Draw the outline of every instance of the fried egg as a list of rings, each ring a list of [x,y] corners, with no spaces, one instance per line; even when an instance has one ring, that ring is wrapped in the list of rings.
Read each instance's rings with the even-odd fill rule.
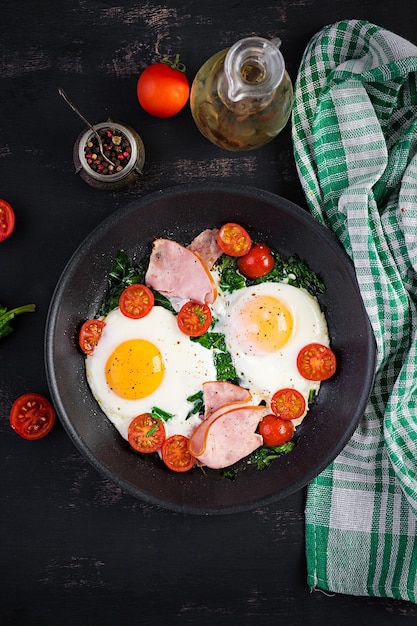
[[[307,408],[310,391],[318,392],[320,383],[306,380],[299,374],[296,363],[298,353],[304,345],[315,342],[329,346],[329,339],[326,321],[317,300],[303,289],[282,283],[265,283],[241,289],[230,294],[223,294],[214,305],[214,315],[218,321],[215,329],[225,334],[226,344],[242,386],[250,390],[255,401],[268,403],[273,393],[284,388],[294,388],[304,395]]]
[[[169,311],[156,305],[146,317],[138,319],[126,318],[118,308],[109,313],[99,342],[93,353],[86,357],[86,376],[93,395],[101,408],[123,437],[127,439],[128,427],[133,418],[156,407],[174,415],[172,419],[164,422],[167,436],[177,433],[189,436],[196,425],[197,416],[185,419],[192,406],[186,399],[200,390],[203,382],[217,379],[211,351],[192,341],[178,329],[175,316]]]

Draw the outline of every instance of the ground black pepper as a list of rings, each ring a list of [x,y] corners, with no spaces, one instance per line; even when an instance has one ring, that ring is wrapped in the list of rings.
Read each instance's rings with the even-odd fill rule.
[[[99,174],[106,175],[111,175],[122,171],[130,161],[132,149],[129,140],[119,129],[106,127],[97,131],[101,139],[105,156],[114,164],[110,165],[101,155],[97,138],[94,134],[91,136],[84,148],[85,159],[90,168]]]

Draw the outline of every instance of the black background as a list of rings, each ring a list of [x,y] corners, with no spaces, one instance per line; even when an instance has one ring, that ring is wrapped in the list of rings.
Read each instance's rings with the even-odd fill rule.
[[[189,516],[164,510],[132,498],[96,472],[74,447],[59,422],[48,437],[35,443],[22,440],[8,426],[8,414],[14,398],[30,390],[49,395],[44,368],[43,345],[46,317],[53,290],[70,256],[91,230],[110,214],[142,195],[180,183],[216,181],[250,185],[271,191],[306,206],[293,161],[289,125],[275,141],[258,151],[232,154],[210,145],[194,126],[188,106],[176,117],[166,120],[153,118],[140,109],[136,97],[136,82],[142,68],[166,55],[180,53],[191,81],[199,67],[213,53],[250,34],[281,37],[288,71],[294,81],[307,42],[324,25],[345,18],[367,19],[416,42],[417,5],[406,0],[382,2],[374,0],[222,0],[193,0],[180,2],[68,0],[2,0],[0,23],[0,195],[14,206],[17,221],[14,236],[0,245],[0,303],[11,307],[35,301],[38,311],[15,319],[15,332],[0,343],[0,539],[0,622],[9,625],[109,625],[128,621],[138,624],[310,624],[365,625],[372,619],[383,625],[416,623],[417,607],[409,603],[390,599],[349,597],[308,590],[304,552],[304,490],[269,507],[246,513],[213,517]],[[61,85],[89,119],[97,123],[111,117],[133,126],[142,136],[147,153],[141,184],[115,193],[91,188],[74,173],[71,148],[84,125],[57,94]]]

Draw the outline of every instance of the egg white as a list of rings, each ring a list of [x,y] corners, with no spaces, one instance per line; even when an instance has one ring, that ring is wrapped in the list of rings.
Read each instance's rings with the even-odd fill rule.
[[[105,319],[106,325],[103,330],[99,343],[92,354],[86,357],[86,376],[93,395],[101,408],[123,437],[127,439],[128,427],[133,418],[143,413],[148,412],[155,406],[175,416],[164,423],[167,436],[178,433],[189,437],[199,421],[198,415],[185,419],[192,406],[186,399],[200,390],[203,382],[217,379],[211,351],[192,341],[178,329],[175,316],[169,311],[156,305],[147,316],[139,319],[126,318],[119,309],[112,310]],[[105,368],[107,359],[120,344],[131,339],[144,339],[152,343],[160,350],[165,366],[165,374],[159,387],[147,397],[134,400],[124,399],[113,392],[106,383]]]

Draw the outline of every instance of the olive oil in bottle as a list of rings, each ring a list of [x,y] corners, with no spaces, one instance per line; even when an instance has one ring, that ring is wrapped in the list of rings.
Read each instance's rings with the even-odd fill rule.
[[[239,41],[230,48],[217,53],[205,62],[198,72],[193,82],[190,97],[190,105],[194,120],[201,133],[214,144],[227,150],[240,151],[255,149],[273,140],[285,126],[290,116],[293,102],[293,89],[291,81],[285,69],[285,63],[279,48],[281,40],[268,40],[258,37],[250,37]]]

